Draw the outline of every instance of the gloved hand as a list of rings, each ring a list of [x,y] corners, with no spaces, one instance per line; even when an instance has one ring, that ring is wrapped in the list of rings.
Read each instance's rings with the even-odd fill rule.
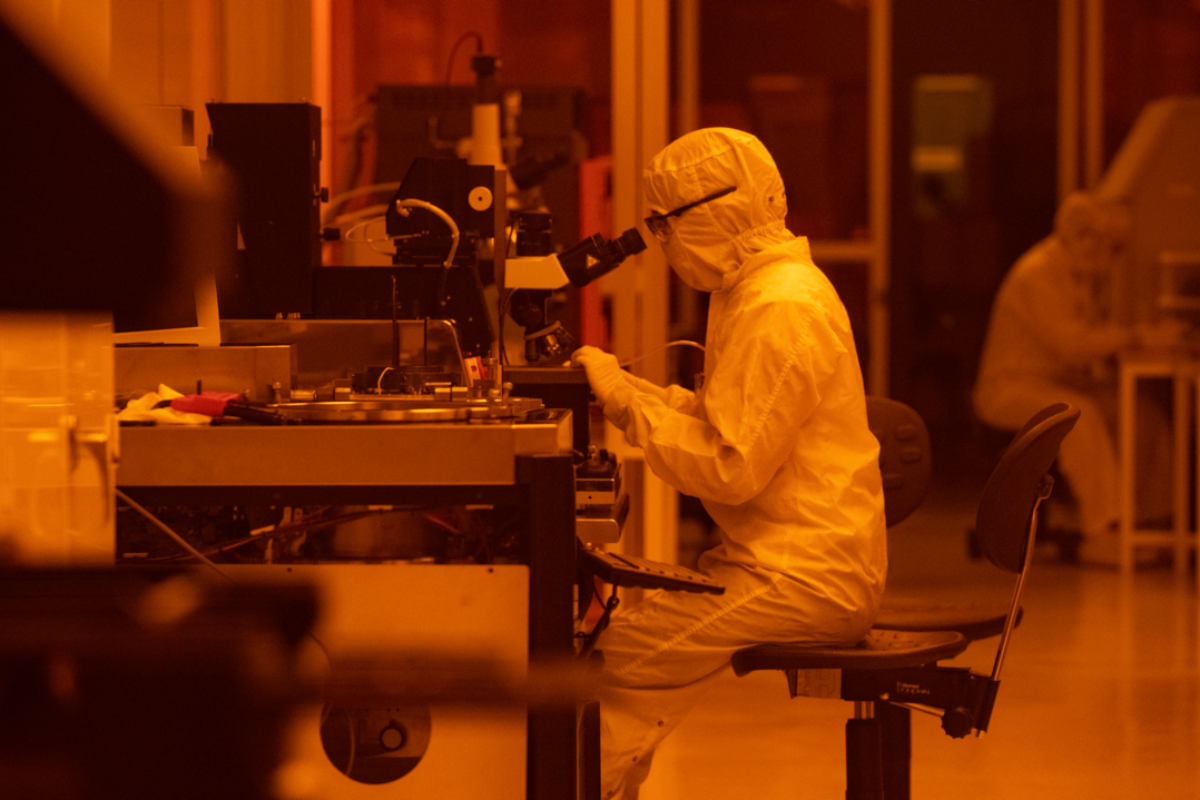
[[[584,346],[575,351],[571,357],[571,364],[584,367],[589,383],[597,399],[604,408],[606,416],[612,421],[622,418],[628,405],[635,393],[633,386],[627,381],[625,371],[621,369],[615,356],[592,346]]]
[[[571,363],[576,366],[583,366],[594,394],[601,404],[607,404],[617,387],[625,383],[624,371],[620,367],[616,357],[593,346],[585,346],[576,350],[571,357]]]

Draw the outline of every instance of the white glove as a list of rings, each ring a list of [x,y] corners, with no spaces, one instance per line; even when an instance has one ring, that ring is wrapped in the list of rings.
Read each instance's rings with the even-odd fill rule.
[[[633,386],[627,381],[625,371],[621,369],[615,356],[592,346],[584,346],[575,351],[571,357],[571,364],[584,367],[589,383],[597,399],[604,408],[606,416],[611,420],[622,418],[635,393]]]

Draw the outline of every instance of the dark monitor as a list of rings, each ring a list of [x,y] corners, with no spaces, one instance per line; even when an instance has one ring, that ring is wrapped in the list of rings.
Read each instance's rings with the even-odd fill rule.
[[[220,343],[213,278],[226,250],[218,234],[223,211],[217,195],[183,164],[184,158],[108,86],[81,67],[48,35],[0,4],[0,74],[7,76],[3,127],[4,145],[0,152],[6,192],[5,211],[0,216],[0,241],[4,242],[4,267],[0,281],[0,310],[110,311],[118,340]]]

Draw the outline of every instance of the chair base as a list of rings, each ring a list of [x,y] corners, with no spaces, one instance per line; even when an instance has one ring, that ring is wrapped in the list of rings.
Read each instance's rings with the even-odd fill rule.
[[[875,716],[880,725],[882,742],[883,788],[885,800],[909,800],[911,793],[911,769],[912,755],[911,712],[906,708],[886,703],[876,705]]]
[[[911,714],[908,709],[885,703],[873,705],[871,718],[856,717],[846,721],[846,800],[909,800],[911,793]]]
[[[853,718],[847,721],[845,730],[846,746],[846,800],[885,800],[881,726],[877,719]]]

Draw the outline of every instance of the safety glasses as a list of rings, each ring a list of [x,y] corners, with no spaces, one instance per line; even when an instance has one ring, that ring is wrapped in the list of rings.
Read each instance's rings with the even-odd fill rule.
[[[670,230],[670,218],[679,216],[689,210],[732,193],[736,190],[736,186],[729,186],[716,191],[697,200],[662,214],[653,214],[645,218],[645,223],[650,232],[658,237],[666,236]]]

